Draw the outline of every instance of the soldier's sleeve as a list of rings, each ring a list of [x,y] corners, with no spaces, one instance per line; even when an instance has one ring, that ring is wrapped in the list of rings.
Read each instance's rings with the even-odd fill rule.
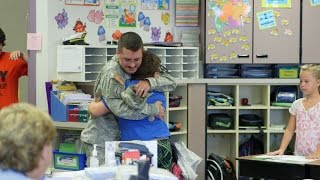
[[[136,95],[132,87],[127,87],[126,90],[121,93],[121,96],[125,103],[130,107],[139,110],[143,110],[141,109],[145,108],[146,100],[147,97],[144,98]]]
[[[119,83],[120,82],[116,79],[114,77],[116,73],[107,73],[109,74],[105,77],[107,82],[105,82],[103,87],[102,88],[104,92],[102,92],[103,99],[106,101],[108,107],[114,115],[128,119],[135,120],[139,120],[145,118],[145,117],[154,116],[158,114],[158,109],[156,105],[154,104],[148,104],[145,102],[141,103],[139,106],[133,107],[129,105],[122,99],[121,94],[121,93],[125,91],[125,88],[123,84]]]
[[[174,77],[171,76],[165,68],[166,67],[161,66],[160,69],[160,76],[158,77],[150,78],[146,78],[149,82],[151,86],[150,92],[154,90],[162,92],[169,91],[173,91],[176,87],[177,86],[175,81]]]

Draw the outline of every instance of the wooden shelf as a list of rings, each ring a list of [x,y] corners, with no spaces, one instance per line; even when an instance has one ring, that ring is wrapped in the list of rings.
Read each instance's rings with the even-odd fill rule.
[[[79,122],[58,122],[54,121],[54,123],[57,129],[64,129],[79,130],[83,130],[87,125],[87,123]]]

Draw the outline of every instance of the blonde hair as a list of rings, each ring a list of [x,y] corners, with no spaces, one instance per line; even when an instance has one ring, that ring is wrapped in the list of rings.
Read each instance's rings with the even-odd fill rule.
[[[301,65],[301,69],[300,73],[303,72],[307,71],[312,72],[312,74],[317,78],[315,79],[320,80],[320,65],[312,64],[306,64],[302,66]],[[320,85],[318,88],[319,94],[320,92]]]
[[[38,165],[41,153],[45,145],[50,145],[57,134],[56,129],[52,121],[52,120],[48,114],[39,110],[35,107],[29,104],[25,103],[19,103],[3,108],[0,112],[0,167],[5,170],[9,168],[13,169],[20,172],[25,173],[35,169]]]

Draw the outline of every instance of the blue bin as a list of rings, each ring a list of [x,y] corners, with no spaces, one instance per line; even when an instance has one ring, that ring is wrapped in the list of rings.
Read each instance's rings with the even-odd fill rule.
[[[83,170],[86,166],[86,154],[72,153],[59,152],[58,150],[54,150],[53,153],[54,163],[54,167],[55,169],[72,170]]]

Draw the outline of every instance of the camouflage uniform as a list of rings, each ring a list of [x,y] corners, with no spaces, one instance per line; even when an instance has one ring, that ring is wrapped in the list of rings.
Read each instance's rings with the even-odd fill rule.
[[[115,116],[120,116],[124,118],[135,120],[139,120],[146,117],[153,117],[158,114],[158,109],[154,104],[148,105],[144,100],[138,105],[133,108],[127,104],[122,100],[121,93],[125,91],[125,87],[124,82],[132,77],[124,71],[119,64],[117,54],[108,62],[107,62],[97,77],[94,88],[94,93],[95,97],[102,97],[107,103],[108,107],[112,113],[108,113],[103,116],[96,118],[90,118],[87,127],[81,132],[81,140],[86,144],[88,151],[94,143],[98,145],[98,157],[100,165],[105,163],[104,154],[105,141],[118,141],[120,136],[117,122]],[[149,80],[151,87],[150,91],[154,90],[163,91],[171,91],[175,89],[176,85],[173,77],[165,73],[157,78],[146,78]],[[91,151],[87,153],[87,158],[91,157]]]

